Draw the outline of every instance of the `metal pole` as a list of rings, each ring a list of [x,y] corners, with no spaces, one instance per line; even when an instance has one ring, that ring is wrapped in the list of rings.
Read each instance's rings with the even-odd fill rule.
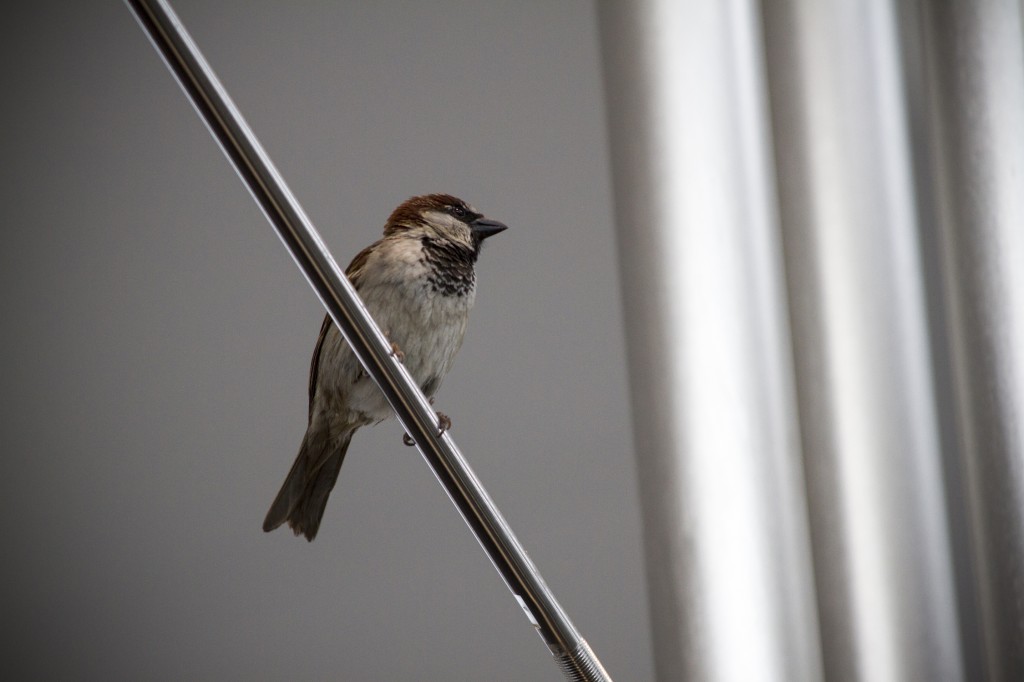
[[[759,13],[753,0],[607,0],[598,4],[614,177],[618,243],[629,350],[630,376],[656,667],[659,679],[798,682],[821,679],[822,674],[796,411],[772,167]]]
[[[950,364],[953,392],[951,415],[955,428],[962,488],[955,491],[966,498],[970,546],[970,571],[978,608],[982,666],[992,682],[1024,680],[1024,307],[1024,14],[1019,0],[981,0],[977,2],[917,2],[925,66],[924,87],[929,97],[919,108],[934,165],[929,197],[938,225],[928,226],[927,235],[939,242],[947,328],[940,356]]]
[[[438,435],[437,416],[404,367],[391,356],[391,348],[315,229],[169,4],[162,0],[126,0],[128,5],[307,278],[364,367],[384,393],[404,427],[518,601],[568,679],[591,682],[611,679],[554,597],[501,514],[448,434]]]
[[[850,3],[842,0],[764,0],[765,35],[797,375],[826,677],[830,680],[959,680],[963,673],[927,319],[896,16],[893,3],[883,0]]]

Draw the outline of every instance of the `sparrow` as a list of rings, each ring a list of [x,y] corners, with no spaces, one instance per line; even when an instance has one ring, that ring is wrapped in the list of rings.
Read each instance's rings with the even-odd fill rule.
[[[382,238],[357,254],[345,272],[372,316],[391,342],[393,351],[431,402],[462,343],[476,291],[475,266],[484,240],[508,228],[504,223],[488,219],[460,199],[445,193],[412,197],[396,208],[386,222]],[[308,425],[295,460],[264,521],[262,530],[269,532],[286,522],[294,532],[312,541],[317,534],[330,492],[334,487],[353,434],[362,426],[378,423],[393,414],[390,406],[327,314],[323,321],[311,361],[308,389]],[[439,414],[442,429],[450,426],[450,420]]]

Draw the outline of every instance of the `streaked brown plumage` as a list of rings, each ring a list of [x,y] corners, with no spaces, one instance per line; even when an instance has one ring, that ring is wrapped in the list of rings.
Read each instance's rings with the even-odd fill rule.
[[[403,363],[427,396],[433,395],[446,375],[461,344],[475,296],[475,265],[483,240],[507,228],[500,222],[488,220],[460,199],[441,193],[410,198],[393,211],[385,226],[384,237],[357,254],[345,272],[378,324],[401,351]],[[391,415],[391,410],[379,389],[369,378],[328,316],[324,318],[310,367],[308,424],[298,455],[264,521],[263,530],[270,531],[287,522],[296,535],[302,534],[310,541],[316,536],[329,494],[334,487],[352,435],[359,427],[381,421]]]

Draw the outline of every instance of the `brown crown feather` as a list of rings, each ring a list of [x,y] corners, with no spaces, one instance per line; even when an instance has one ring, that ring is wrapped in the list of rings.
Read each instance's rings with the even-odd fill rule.
[[[474,210],[461,199],[448,194],[438,193],[412,197],[401,204],[390,214],[384,229],[384,234],[388,235],[401,230],[425,225],[423,214],[430,211],[446,212],[448,207],[455,206],[462,206],[471,214]]]

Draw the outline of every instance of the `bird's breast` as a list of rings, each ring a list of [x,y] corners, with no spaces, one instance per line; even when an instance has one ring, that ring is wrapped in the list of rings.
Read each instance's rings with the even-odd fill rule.
[[[388,339],[397,345],[402,354],[402,362],[418,385],[431,396],[451,367],[466,330],[468,316],[475,299],[475,279],[471,262],[468,269],[456,263],[453,268],[437,261],[437,253],[431,253],[417,240],[403,240],[396,243],[388,243],[369,256],[355,283],[361,299]],[[333,398],[339,411],[351,410],[367,421],[378,421],[390,415],[391,411],[382,394],[365,373],[343,339],[333,328],[327,358],[323,358],[319,382],[325,398]]]
[[[369,311],[390,340],[397,344],[403,355],[403,363],[419,386],[435,390],[450,369],[464,336],[470,311],[475,299],[475,281],[452,279],[437,274],[432,267],[406,270],[404,278],[390,278],[375,285],[367,281],[359,291]]]

